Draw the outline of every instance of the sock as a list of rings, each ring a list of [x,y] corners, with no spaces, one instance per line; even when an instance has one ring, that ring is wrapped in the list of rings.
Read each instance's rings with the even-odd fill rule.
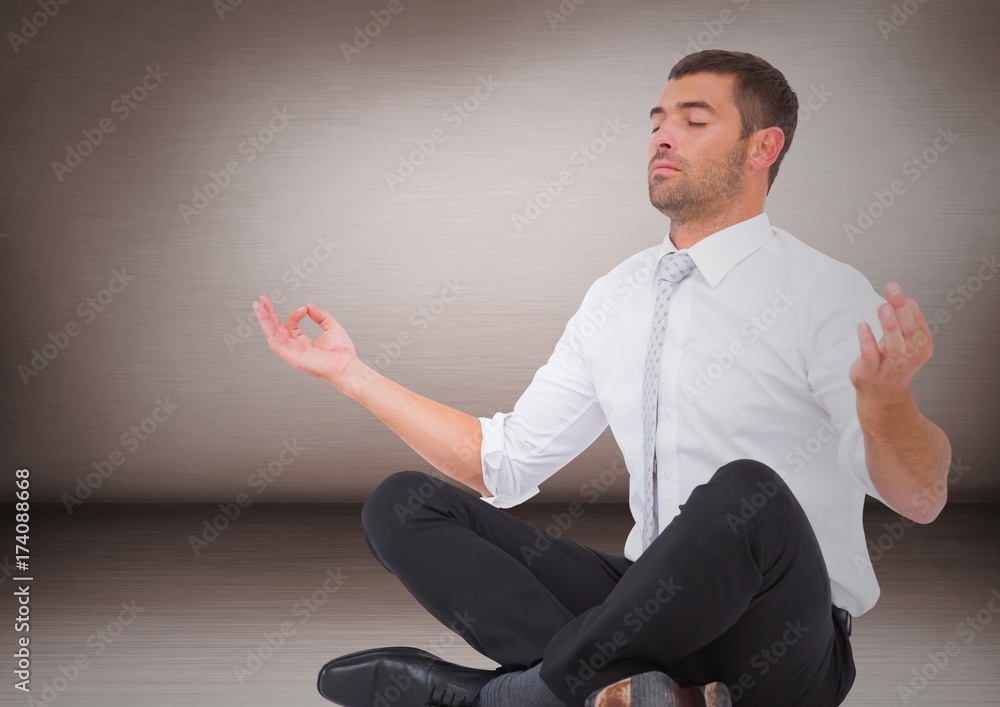
[[[512,705],[531,705],[535,707],[565,707],[564,703],[558,699],[541,679],[539,674],[542,663],[540,662],[530,669],[505,673],[489,681],[479,692],[481,707],[508,707]]]

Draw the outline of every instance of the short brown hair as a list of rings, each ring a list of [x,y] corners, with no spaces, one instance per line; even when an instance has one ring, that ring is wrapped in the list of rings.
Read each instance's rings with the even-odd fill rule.
[[[796,94],[790,87],[782,73],[765,60],[753,54],[715,49],[710,49],[687,55],[675,64],[669,73],[668,80],[696,73],[710,73],[735,77],[734,86],[734,102],[741,117],[742,131],[740,139],[745,141],[754,131],[773,126],[779,127],[784,133],[785,141],[778,157],[769,169],[768,192],[775,179],[784,156],[790,148],[796,127],[799,106]]]

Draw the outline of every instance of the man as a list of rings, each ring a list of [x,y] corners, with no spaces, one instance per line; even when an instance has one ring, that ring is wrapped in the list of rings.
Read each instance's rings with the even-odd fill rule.
[[[873,607],[879,595],[860,519],[866,492],[917,523],[930,523],[944,507],[951,447],[943,431],[919,413],[910,380],[932,354],[931,334],[916,303],[891,281],[880,298],[863,275],[769,224],[763,204],[795,132],[798,100],[781,73],[758,56],[712,49],[687,56],[674,67],[652,114],[648,169],[650,202],[671,220],[665,241],[628,259],[593,284],[546,363],[510,412],[479,419],[414,394],[360,363],[347,332],[328,313],[310,304],[292,313],[283,326],[268,298],[254,305],[271,349],[296,368],[323,379],[366,406],[435,468],[482,494],[481,498],[420,471],[398,471],[376,487],[361,512],[365,538],[374,556],[434,615],[501,666],[493,672],[454,665],[418,649],[398,647],[361,651],[328,662],[318,676],[321,695],[347,707],[379,705],[720,705],[728,699],[742,707],[841,704],[856,679],[849,620]],[[589,446],[610,425],[623,454],[630,479],[629,502],[635,521],[622,558],[541,531],[501,511],[539,493],[538,485]],[[313,342],[298,327],[306,314],[324,329]]]

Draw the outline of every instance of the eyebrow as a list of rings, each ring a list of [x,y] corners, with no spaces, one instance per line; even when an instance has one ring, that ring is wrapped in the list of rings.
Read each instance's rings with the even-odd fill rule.
[[[676,104],[677,110],[682,110],[698,108],[705,109],[715,116],[719,115],[716,109],[710,104],[704,101],[690,101],[686,102],[680,102]],[[665,109],[659,106],[656,106],[650,110],[650,119],[652,119],[654,115],[666,113]]]

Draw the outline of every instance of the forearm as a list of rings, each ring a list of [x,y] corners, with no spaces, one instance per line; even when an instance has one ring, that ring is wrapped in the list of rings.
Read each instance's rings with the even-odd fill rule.
[[[921,523],[928,523],[937,517],[947,500],[947,477],[951,462],[951,444],[943,430],[921,414],[912,392],[908,390],[901,399],[893,401],[868,399],[859,394],[857,402],[858,414],[864,437],[866,462],[872,481],[883,498],[907,517]]]
[[[413,392],[385,377],[356,358],[344,377],[336,386],[341,392],[362,404],[432,466],[448,476],[488,496],[493,494],[484,485],[480,452],[482,443],[482,429],[478,418],[441,404]]]

